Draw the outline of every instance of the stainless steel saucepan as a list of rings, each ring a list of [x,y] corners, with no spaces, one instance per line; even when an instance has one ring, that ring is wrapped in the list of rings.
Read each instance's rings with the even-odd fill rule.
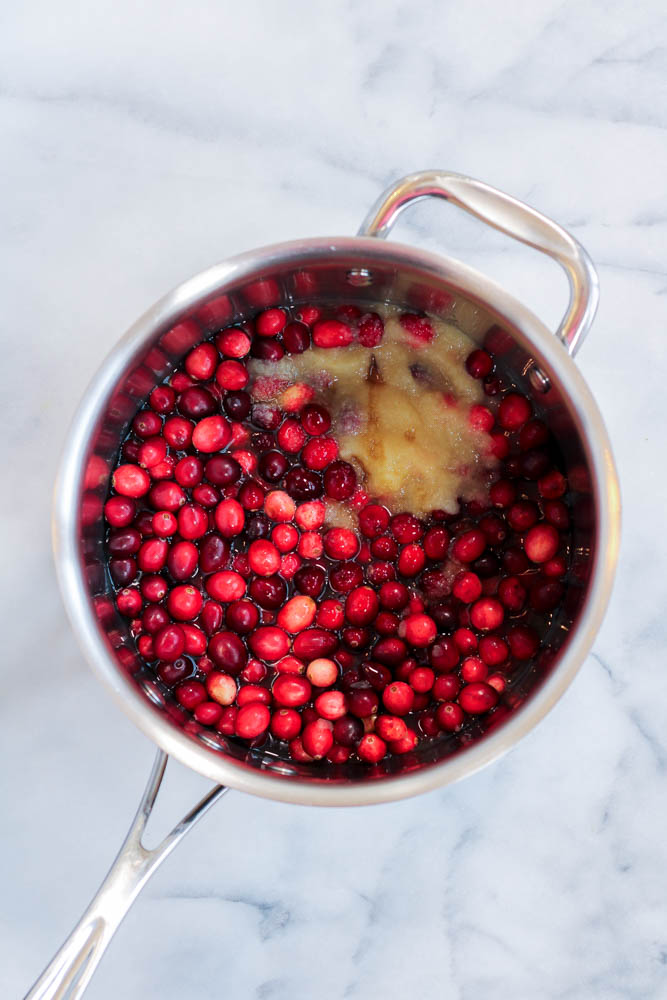
[[[598,408],[572,359],[592,323],[598,300],[597,276],[586,252],[565,230],[524,204],[474,179],[430,170],[403,178],[384,193],[369,213],[357,236],[297,240],[245,253],[217,265],[180,285],[154,305],[133,325],[104,362],[81,401],[66,442],[55,498],[54,545],[58,575],[66,608],[87,660],[125,712],[160,749],[136,817],[105,881],[75,930],[27,996],[43,1000],[81,995],[111,937],[144,883],[190,828],[229,787],[284,802],[318,805],[363,805],[407,797],[463,778],[502,755],[535,726],[566,690],[589,651],[608,602],[618,552],[620,524],[619,489],[609,442]],[[391,303],[451,320],[479,344],[493,328],[503,360],[538,407],[547,412],[563,450],[574,502],[573,566],[565,606],[553,628],[548,651],[512,692],[505,719],[472,742],[420,747],[406,759],[391,759],[376,768],[296,765],[260,748],[244,750],[192,722],[185,725],[150,675],[144,671],[125,622],[117,615],[105,568],[103,506],[115,457],[130,420],[150,391],[197,342],[221,327],[270,304],[349,301]],[[488,224],[553,258],[566,272],[570,290],[569,309],[554,336],[533,313],[490,280],[458,261],[385,240],[399,215],[414,201],[433,196],[452,202]],[[142,835],[164,773],[169,754],[217,784],[153,851],[142,846]]]

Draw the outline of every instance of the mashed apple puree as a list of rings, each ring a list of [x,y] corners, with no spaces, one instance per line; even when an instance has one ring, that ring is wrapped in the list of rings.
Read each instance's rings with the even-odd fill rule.
[[[372,308],[384,318],[385,330],[381,344],[371,349],[355,343],[345,347],[326,349],[313,347],[302,354],[286,357],[277,362],[251,361],[248,366],[253,376],[270,375],[293,383],[303,382],[313,387],[332,415],[331,435],[338,441],[340,456],[358,468],[367,493],[384,503],[394,513],[407,510],[419,516],[438,508],[455,514],[459,508],[459,498],[467,501],[485,497],[490,471],[496,463],[491,454],[489,435],[470,426],[470,410],[485,399],[481,383],[468,375],[464,360],[476,345],[455,326],[431,319],[435,337],[427,343],[404,331],[396,309],[378,306]]]

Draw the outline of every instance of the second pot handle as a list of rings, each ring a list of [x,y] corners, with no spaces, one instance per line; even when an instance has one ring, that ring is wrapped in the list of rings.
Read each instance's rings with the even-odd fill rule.
[[[358,235],[386,238],[401,212],[410,204],[427,197],[439,197],[451,202],[489,225],[551,257],[559,263],[567,275],[570,291],[570,299],[567,311],[556,333],[572,357],[577,352],[592,323],[598,306],[599,288],[597,274],[589,256],[579,242],[560,226],[524,203],[482,182],[460,174],[437,171],[425,171],[406,176],[394,184],[381,195],[364,220]]]
[[[217,785],[171,830],[158,846],[149,850],[143,846],[142,837],[161,784],[168,758],[161,749],[157,755],[136,815],[125,839],[104,881],[74,930],[26,996],[24,1000],[74,1000],[83,993],[113,935],[136,897],[156,869],[178,844],[183,837],[228,789]]]

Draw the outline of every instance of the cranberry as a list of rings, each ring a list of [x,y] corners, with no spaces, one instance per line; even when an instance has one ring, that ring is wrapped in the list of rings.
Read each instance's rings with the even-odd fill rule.
[[[457,575],[454,581],[452,592],[454,596],[465,603],[469,604],[475,601],[481,596],[482,590],[482,584],[480,579],[475,573],[464,571]]]
[[[154,645],[155,655],[160,659],[168,662],[172,662],[180,657],[184,651],[185,647],[185,637],[182,629],[177,625],[166,625],[158,631],[154,637]]]
[[[379,660],[383,665],[394,666],[401,662],[405,657],[407,648],[405,642],[399,638],[393,637],[387,637],[379,640],[374,647],[374,659]]]
[[[289,652],[290,641],[285,631],[277,626],[262,626],[251,634],[248,641],[251,651],[260,659],[271,663],[284,657]]]
[[[116,491],[123,496],[134,498],[138,498],[146,494],[150,487],[150,477],[145,470],[136,465],[130,464],[126,464],[118,467],[114,472],[112,476],[112,484]]]
[[[178,400],[178,409],[182,415],[191,419],[200,420],[201,418],[208,417],[216,413],[217,407],[216,399],[205,387],[194,386],[185,390],[180,396]]]
[[[547,442],[549,437],[549,432],[547,426],[543,421],[535,419],[531,419],[522,427],[519,436],[519,446],[522,451],[528,451],[535,448],[539,448]]]
[[[476,629],[484,631],[489,631],[500,627],[504,619],[504,611],[503,606],[496,598],[486,597],[475,602],[470,611],[470,618],[473,625]]]
[[[271,720],[270,729],[273,736],[280,740],[289,741],[298,735],[301,730],[301,717],[297,711],[291,708],[281,708],[273,713]]]
[[[258,624],[259,620],[259,613],[254,604],[247,600],[240,600],[232,603],[228,606],[225,617],[227,628],[237,633],[246,634],[254,630]]]
[[[358,340],[361,345],[368,348],[372,348],[377,346],[381,343],[384,333],[384,324],[382,319],[376,312],[370,312],[361,317],[358,329]]]
[[[208,517],[202,507],[196,504],[186,504],[180,508],[178,515],[178,529],[182,538],[186,540],[194,540],[202,537],[208,531]]]
[[[281,609],[276,620],[279,627],[292,634],[299,632],[313,624],[317,608],[313,599],[308,596],[294,596]]]
[[[288,462],[284,455],[278,451],[273,450],[266,453],[260,458],[258,467],[261,475],[267,482],[274,483],[279,481],[285,473],[288,467]]]
[[[252,356],[258,359],[266,361],[275,362],[279,361],[284,355],[284,350],[281,344],[276,341],[255,341],[252,346],[251,351]]]
[[[241,638],[231,631],[223,631],[215,634],[210,638],[208,645],[208,654],[218,667],[229,673],[236,675],[242,670],[247,661],[247,652]]]
[[[533,563],[545,563],[555,556],[559,546],[559,537],[558,532],[552,524],[541,523],[531,528],[525,536],[523,546],[526,554]]]
[[[219,359],[218,353],[214,345],[209,342],[206,342],[199,345],[189,352],[184,361],[184,366],[188,374],[193,378],[205,381],[212,377],[217,363]]]
[[[205,417],[196,424],[192,436],[192,444],[198,450],[205,453],[211,453],[223,449],[231,441],[231,429],[229,423],[220,415]]]
[[[463,563],[469,563],[480,557],[486,547],[486,538],[483,532],[478,529],[469,529],[455,539],[452,548],[452,557]]]
[[[387,582],[381,586],[379,593],[379,600],[382,606],[390,610],[399,610],[403,608],[407,605],[409,597],[408,591],[404,584],[397,582]]]
[[[230,707],[224,708],[221,716],[216,726],[217,730],[227,736],[231,736],[235,735],[235,724],[238,713],[238,709],[234,706],[228,706]]]
[[[353,495],[358,481],[353,467],[347,462],[337,460],[329,465],[324,474],[324,489],[327,495],[333,499],[341,501],[348,499]]]
[[[283,344],[287,352],[291,354],[300,354],[307,350],[310,345],[310,332],[305,324],[300,322],[292,322],[287,324],[283,331]]]
[[[507,520],[510,526],[514,531],[521,532],[527,531],[530,528],[537,522],[539,516],[539,512],[535,504],[527,500],[520,500],[513,504],[507,512]]]
[[[481,349],[476,349],[466,358],[466,369],[471,376],[476,379],[481,379],[490,374],[493,368],[493,361],[490,355],[485,351]]]
[[[346,528],[331,528],[325,533],[323,541],[325,553],[332,559],[339,560],[351,559],[359,550],[359,541],[354,532]]]
[[[254,739],[263,733],[268,728],[271,718],[271,714],[267,706],[259,702],[253,702],[240,708],[236,717],[235,726],[235,734],[239,737],[245,739]]]
[[[512,656],[520,660],[527,660],[534,656],[539,646],[539,638],[533,629],[527,626],[516,625],[509,630],[506,637]]]
[[[367,718],[376,713],[379,705],[379,700],[377,695],[371,688],[356,688],[351,690],[348,696],[348,710],[350,714],[359,718]]]
[[[246,520],[245,533],[248,540],[253,541],[265,538],[271,533],[271,524],[267,517],[262,514],[253,514]]]
[[[112,527],[125,527],[130,525],[135,516],[137,507],[133,499],[122,496],[112,496],[106,502],[104,508],[105,518]]]
[[[297,549],[299,556],[305,559],[319,559],[324,550],[323,541],[319,533],[313,532],[306,532],[300,538]]]
[[[323,320],[315,323],[313,330],[313,342],[316,347],[324,348],[345,347],[353,341],[353,331],[346,323],[336,320]]]
[[[224,538],[231,538],[239,534],[243,531],[245,523],[245,514],[243,506],[236,500],[231,498],[221,501],[215,511],[215,523],[218,530]]]
[[[167,510],[173,512],[177,511],[186,501],[186,495],[182,488],[175,483],[167,482],[161,482],[155,484],[151,489],[149,495],[149,501],[152,507],[157,510]]]
[[[249,588],[249,596],[261,607],[268,610],[275,610],[283,604],[287,595],[287,586],[284,581],[280,576],[275,575],[270,577],[256,578],[251,581]]]
[[[114,556],[134,555],[139,549],[142,543],[142,537],[139,531],[134,528],[127,528],[127,529],[110,533],[107,544],[110,553]]]
[[[310,628],[298,634],[293,642],[293,652],[297,657],[306,661],[310,661],[319,657],[327,657],[335,653],[338,646],[338,641],[335,635],[331,632],[321,628]]]
[[[512,547],[507,549],[503,555],[503,565],[508,572],[514,575],[519,575],[525,572],[529,569],[530,564],[524,552],[518,548]]]
[[[206,580],[206,589],[212,598],[223,603],[228,603],[239,599],[244,596],[246,589],[246,584],[244,579],[238,572],[225,570],[215,573]]]
[[[292,674],[281,674],[273,681],[272,692],[275,702],[282,706],[293,708],[305,705],[311,698],[311,685],[307,678]]]
[[[155,436],[161,431],[162,425],[162,421],[156,413],[150,410],[143,410],[138,413],[133,420],[132,425],[133,432],[143,439],[147,439]]]
[[[432,695],[435,700],[440,701],[447,701],[456,697],[461,686],[458,676],[452,672],[447,674],[441,674],[435,677],[432,689]]]
[[[435,639],[437,634],[437,629],[435,621],[429,616],[425,614],[413,614],[407,617],[401,627],[400,633],[412,647],[420,648],[429,646]]]
[[[498,700],[498,692],[484,682],[466,684],[461,690],[458,697],[459,704],[462,710],[469,714],[481,714],[486,712],[495,706]]]
[[[462,727],[464,719],[464,713],[461,707],[452,701],[447,701],[439,705],[436,711],[436,720],[440,728],[448,732],[454,732]]]
[[[504,640],[496,636],[483,636],[479,642],[479,654],[484,663],[490,666],[497,666],[506,660],[509,653],[508,647]]]
[[[206,679],[206,688],[210,698],[222,706],[229,706],[236,700],[237,692],[237,684],[235,679],[228,674],[222,672],[214,671],[209,673]]]
[[[453,640],[448,637],[442,637],[429,649],[429,660],[434,669],[439,672],[446,672],[453,669],[458,664],[460,657],[459,651]]]
[[[333,732],[336,742],[346,747],[355,747],[364,735],[364,726],[360,718],[348,714],[334,721]]]
[[[180,705],[187,709],[192,711],[197,706],[206,700],[206,690],[203,684],[194,680],[189,680],[179,685],[175,690],[175,696]]]
[[[151,407],[155,412],[163,414],[169,412],[173,409],[176,398],[176,394],[172,388],[163,384],[153,389],[149,397],[149,403]]]
[[[441,631],[450,630],[454,627],[457,621],[457,614],[452,605],[448,603],[440,603],[430,607],[430,612],[438,627]]]
[[[294,584],[296,589],[301,593],[307,595],[312,598],[319,596],[323,589],[326,581],[326,573],[322,567],[315,565],[307,565],[300,568],[294,575]]]
[[[371,764],[377,763],[385,756],[387,749],[386,743],[378,736],[373,733],[367,733],[361,740],[357,747],[357,755],[364,761]]]
[[[404,576],[412,577],[420,573],[424,566],[426,561],[426,557],[423,548],[414,542],[403,547],[399,555],[398,562],[398,570]]]
[[[350,592],[345,602],[345,616],[350,625],[363,626],[370,624],[375,618],[379,610],[379,599],[374,590],[366,586],[360,586]]]
[[[167,603],[168,610],[172,617],[180,621],[190,621],[197,617],[201,610],[203,603],[202,595],[196,588],[188,585],[182,585],[174,588],[170,591]]]
[[[314,499],[322,495],[323,489],[321,477],[314,471],[297,467],[293,467],[287,474],[285,478],[285,490],[292,497],[297,500],[307,500]]]

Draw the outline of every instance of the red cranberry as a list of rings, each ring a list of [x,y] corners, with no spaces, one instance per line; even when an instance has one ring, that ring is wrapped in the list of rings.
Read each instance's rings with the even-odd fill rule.
[[[301,425],[296,419],[288,418],[280,427],[277,434],[277,440],[280,447],[286,452],[290,454],[295,454],[299,452],[307,440],[306,434]]]
[[[183,585],[173,588],[169,594],[167,605],[170,615],[179,621],[190,621],[197,617],[201,610],[203,603],[202,595],[199,590],[194,587],[187,585]]]
[[[126,497],[137,498],[146,494],[150,487],[150,478],[147,472],[143,469],[136,465],[130,464],[126,464],[118,467],[114,472],[112,476],[112,485],[119,494]]]
[[[259,620],[259,613],[254,604],[247,600],[240,600],[232,603],[228,606],[226,613],[226,622],[227,628],[237,633],[246,634],[254,630],[258,624]]]
[[[305,727],[302,734],[302,742],[304,749],[313,759],[318,760],[325,756],[332,746],[334,741],[332,723],[326,719],[322,718],[308,724]]]
[[[104,511],[106,519],[112,527],[126,527],[131,523],[136,513],[136,504],[133,499],[120,496],[112,496],[105,503]]]
[[[344,347],[351,343],[353,339],[353,331],[347,324],[337,320],[323,320],[315,323],[313,331],[313,342],[316,347],[327,348]]]
[[[483,636],[479,642],[479,654],[484,663],[490,666],[497,666],[506,660],[509,653],[508,645],[500,638],[496,636]]]
[[[427,647],[435,640],[437,633],[437,629],[435,621],[429,616],[425,614],[419,613],[407,617],[401,627],[400,633],[411,646],[419,648]]]
[[[398,562],[398,570],[402,575],[411,577],[420,573],[424,566],[426,561],[426,557],[423,548],[418,544],[412,543],[403,547],[399,555]]]
[[[217,633],[210,638],[208,645],[208,654],[218,667],[231,674],[237,675],[246,664],[248,656],[242,640],[234,633],[230,631],[223,631]]]
[[[346,528],[331,528],[325,533],[323,541],[326,554],[332,559],[338,560],[349,559],[356,555],[359,550],[359,541],[354,532]]]
[[[226,413],[232,420],[239,421],[243,421],[248,417],[251,407],[251,399],[247,392],[240,391],[234,392],[227,392],[223,400],[223,406]]]
[[[530,419],[532,412],[532,407],[528,400],[524,397],[516,393],[508,393],[501,402],[498,411],[498,422],[500,426],[506,430],[513,431],[519,430]]]
[[[356,746],[364,734],[364,726],[360,718],[349,714],[334,720],[333,730],[334,738],[336,742],[346,747],[352,747]]]
[[[335,653],[338,646],[338,640],[332,632],[319,628],[310,628],[297,635],[293,644],[293,651],[295,656],[308,662],[319,657],[327,657]]]
[[[309,500],[317,498],[321,496],[323,491],[322,481],[320,476],[316,472],[298,467],[294,467],[289,471],[285,477],[285,491],[296,500]]]
[[[273,450],[263,454],[259,460],[259,472],[266,481],[272,483],[278,482],[284,475],[288,467],[288,462],[284,455],[278,451]]]
[[[180,705],[191,711],[198,705],[206,700],[206,690],[203,684],[194,680],[189,680],[179,685],[175,690],[175,696]]]
[[[185,390],[180,396],[178,400],[178,411],[186,417],[197,420],[210,416],[215,413],[218,407],[215,397],[205,388],[198,386],[194,386]]]
[[[296,589],[301,593],[313,598],[318,597],[323,590],[326,580],[326,574],[324,569],[317,565],[307,565],[300,568],[294,575],[294,584]]]
[[[507,549],[503,555],[503,564],[505,568],[510,574],[519,575],[527,571],[530,566],[529,562],[524,552],[518,548],[513,547]]]
[[[166,625],[159,630],[154,637],[154,645],[155,655],[161,660],[172,662],[180,657],[184,651],[185,647],[185,637],[182,629],[177,625]]]
[[[236,717],[235,726],[235,735],[244,739],[254,739],[260,735],[268,728],[271,718],[270,712],[266,705],[257,702],[253,702],[240,708]]]
[[[272,694],[277,704],[290,708],[294,708],[304,705],[311,699],[311,685],[307,678],[292,674],[281,674],[273,681]]]
[[[221,501],[215,511],[215,521],[217,529],[224,538],[231,538],[241,533],[245,524],[245,514],[243,506],[236,500],[231,498]]]
[[[176,399],[176,395],[173,389],[165,385],[154,388],[149,397],[149,403],[152,409],[158,413],[165,413],[169,412],[173,409]]]
[[[482,586],[481,581],[476,574],[464,571],[457,575],[454,581],[452,592],[454,596],[465,603],[469,604],[475,601],[481,596],[482,590]]]
[[[283,604],[287,595],[287,586],[280,576],[275,575],[270,577],[260,578],[256,578],[251,581],[249,588],[249,595],[260,607],[270,610],[275,610]]]
[[[455,539],[452,548],[452,556],[457,560],[464,563],[472,562],[482,555],[487,543],[484,533],[478,529],[474,528],[464,532]]]
[[[268,577],[273,575],[280,569],[281,561],[280,554],[274,545],[269,541],[265,539],[261,539],[252,542],[249,547],[248,552],[248,558],[250,567],[253,572],[259,576]]]
[[[541,580],[531,587],[530,594],[530,605],[537,613],[545,613],[554,610],[560,603],[563,597],[564,589],[561,583],[556,580]]]
[[[258,315],[255,322],[256,331],[259,336],[266,337],[275,337],[282,331],[286,324],[287,318],[283,309],[277,307],[268,309]]]
[[[190,661],[183,658],[178,658],[172,662],[160,662],[157,668],[157,674],[160,680],[169,686],[171,686],[186,678],[192,674],[192,665]]]
[[[215,573],[206,580],[206,589],[212,598],[223,603],[228,603],[239,599],[244,596],[246,589],[246,584],[244,579],[238,572],[229,570],[224,570]]]
[[[447,672],[453,669],[458,663],[460,658],[460,654],[456,645],[452,639],[448,637],[442,637],[433,645],[429,651],[429,661],[434,669],[438,672]]]
[[[229,423],[220,415],[205,417],[196,424],[192,436],[192,445],[201,452],[210,453],[221,450],[231,441],[231,429]]]
[[[407,649],[405,642],[399,638],[393,637],[387,637],[379,640],[374,647],[373,658],[388,666],[395,666],[405,658]]]
[[[377,313],[372,312],[364,315],[359,322],[358,333],[358,340],[361,345],[368,348],[372,348],[378,346],[382,341],[384,333],[384,326],[383,321]]]
[[[417,342],[429,342],[433,339],[435,332],[429,319],[414,313],[405,313],[400,316],[400,323],[404,330],[410,334]]]
[[[325,408],[317,404],[307,404],[301,412],[301,422],[305,431],[312,436],[318,436],[326,433],[331,428],[331,416]]]
[[[490,374],[493,368],[493,361],[490,355],[485,351],[481,349],[476,349],[466,358],[466,368],[468,372],[473,378],[480,379]]]
[[[446,701],[437,708],[436,713],[436,720],[440,728],[448,732],[454,732],[462,727],[464,719],[464,712],[460,706],[450,701]]]
[[[353,467],[347,462],[337,460],[329,465],[324,474],[324,489],[327,495],[333,499],[341,501],[348,499],[353,495],[358,481]]]
[[[262,514],[252,514],[246,521],[245,533],[248,540],[253,541],[265,538],[271,533],[271,525],[269,519]]]
[[[348,695],[348,710],[350,714],[359,718],[367,718],[377,712],[379,701],[377,694],[370,688],[353,688]]]
[[[259,484],[252,482],[247,482],[241,488],[238,494],[238,499],[241,505],[247,510],[257,510],[263,507],[265,496],[264,490]]]
[[[260,360],[275,362],[279,361],[284,355],[284,349],[280,343],[276,341],[256,341],[253,344],[251,350],[252,356]]]
[[[133,555],[140,549],[142,542],[142,535],[134,528],[127,528],[123,530],[110,532],[107,544],[108,549],[112,556],[120,556]]]
[[[539,450],[532,450],[525,453],[521,456],[520,464],[521,474],[524,478],[533,481],[538,480],[545,475],[549,469],[551,463],[549,457],[546,452]]]
[[[461,686],[458,676],[454,673],[441,674],[435,677],[432,689],[432,697],[437,701],[447,701],[456,697]]]
[[[291,708],[281,708],[273,713],[270,726],[270,730],[273,736],[282,741],[289,741],[298,735],[301,729],[301,717],[297,711]]]
[[[522,427],[519,436],[519,446],[522,451],[528,451],[535,448],[539,448],[547,442],[549,437],[549,432],[547,426],[543,421],[535,419],[531,419]]]
[[[498,693],[491,687],[487,684],[481,682],[468,684],[461,689],[458,698],[459,704],[463,711],[469,714],[481,714],[486,712],[495,706],[498,700]]]
[[[509,630],[506,637],[509,645],[512,656],[520,660],[526,660],[535,655],[539,646],[539,638],[533,629],[527,626],[516,625]]]
[[[216,381],[221,388],[230,391],[239,391],[245,388],[249,381],[249,376],[246,367],[238,361],[234,360],[224,360],[218,367],[216,371]]]
[[[372,764],[378,763],[385,755],[387,751],[387,745],[381,738],[373,733],[367,733],[361,740],[357,747],[357,753],[360,758],[367,763]]]
[[[305,324],[298,322],[291,322],[284,328],[283,335],[283,343],[286,351],[291,354],[300,354],[307,350],[310,345],[310,332]]]
[[[375,618],[379,609],[379,600],[377,594],[370,587],[360,586],[349,593],[345,605],[345,615],[348,622],[355,626],[364,626],[370,624]]]
[[[260,659],[271,663],[284,657],[289,652],[290,641],[284,630],[275,626],[262,626],[249,636],[248,643],[253,654]]]

